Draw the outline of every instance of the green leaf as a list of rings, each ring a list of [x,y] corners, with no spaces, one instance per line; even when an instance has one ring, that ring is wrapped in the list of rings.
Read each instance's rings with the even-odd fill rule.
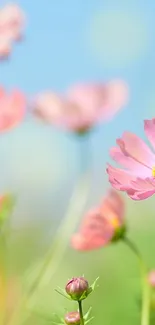
[[[57,314],[53,314],[53,316],[55,316],[60,323],[64,323],[64,319],[58,315]]]
[[[98,282],[99,276],[88,289],[89,290],[84,291],[84,292],[81,296],[79,300],[80,301],[81,301],[87,298],[94,290],[96,286],[97,280]]]
[[[96,279],[90,287],[91,288],[91,292],[94,291],[95,288],[98,280],[99,280],[99,277],[96,278]]]
[[[92,321],[94,318],[95,317],[91,317],[91,318],[85,321],[85,325]]]
[[[55,289],[55,291],[64,297],[69,300],[72,300],[72,298],[66,294],[65,290],[61,289],[63,288],[57,287],[59,288]]]
[[[55,313],[52,315],[55,316],[59,321],[63,322],[63,318],[58,315]]]
[[[100,277],[98,277],[89,288],[88,290],[84,292],[80,299],[81,300],[83,300],[87,298],[88,296],[89,295],[93,292],[96,286],[97,282],[99,278]]]
[[[92,308],[91,306],[85,315],[84,314],[84,319],[87,320],[88,320],[88,318],[91,312]]]

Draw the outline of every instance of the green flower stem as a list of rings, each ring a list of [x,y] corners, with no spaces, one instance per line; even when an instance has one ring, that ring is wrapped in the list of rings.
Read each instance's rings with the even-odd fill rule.
[[[82,306],[82,301],[78,301],[79,308],[80,318],[80,325],[84,325],[84,320]]]
[[[132,251],[138,258],[140,265],[141,274],[142,290],[142,302],[141,321],[141,325],[149,325],[150,319],[150,290],[149,285],[147,279],[147,268],[139,251],[136,246],[129,238],[125,237],[123,239],[124,242]]]

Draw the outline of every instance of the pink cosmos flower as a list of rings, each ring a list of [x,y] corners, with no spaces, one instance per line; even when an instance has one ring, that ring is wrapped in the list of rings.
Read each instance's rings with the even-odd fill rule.
[[[125,82],[119,80],[115,80],[110,82],[102,84],[85,84],[77,85],[69,89],[65,96],[51,92],[46,92],[38,95],[34,103],[34,114],[43,120],[50,124],[54,124],[76,132],[81,132],[87,130],[91,128],[96,124],[103,121],[107,121],[111,119],[121,108],[127,104],[128,100],[128,88]]]
[[[112,241],[115,237],[119,229],[121,237],[121,228],[123,235],[124,223],[124,215],[125,209],[124,202],[120,195],[115,191],[112,188],[107,194],[100,206],[93,209],[87,213],[83,220],[78,233],[74,234],[71,240],[71,244],[73,248],[77,250],[86,251],[96,249],[106,245]]]
[[[22,37],[25,21],[24,15],[21,9],[15,4],[9,4],[0,9],[0,58],[3,58],[8,57],[11,52],[11,49],[14,41],[19,41]]]
[[[25,111],[26,107],[26,99],[23,93],[18,90],[11,91],[13,92],[9,94],[8,95],[4,89],[5,88],[0,87],[0,132],[3,132],[8,130],[14,127],[20,123],[24,116]]]
[[[150,283],[151,287],[155,288],[155,270],[153,270],[149,273],[148,277],[149,285]]]
[[[124,132],[122,138],[116,140],[118,147],[111,148],[110,153],[111,157],[118,163],[122,165],[124,169],[115,168],[108,164],[107,172],[109,176],[109,180],[112,186],[116,189],[121,191],[125,191],[133,200],[142,200],[146,199],[151,196],[155,193],[155,152],[154,154],[146,143],[134,134],[128,132]],[[145,133],[154,150],[155,148],[155,119],[150,120],[144,120],[144,129]]]

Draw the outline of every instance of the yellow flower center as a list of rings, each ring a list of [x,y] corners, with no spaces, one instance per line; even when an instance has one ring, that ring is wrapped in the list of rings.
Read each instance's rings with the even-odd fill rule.
[[[113,217],[110,221],[111,224],[115,229],[119,228],[120,224],[119,225],[119,221],[117,217]]]
[[[155,167],[153,167],[152,170],[152,175],[154,179],[155,177]]]

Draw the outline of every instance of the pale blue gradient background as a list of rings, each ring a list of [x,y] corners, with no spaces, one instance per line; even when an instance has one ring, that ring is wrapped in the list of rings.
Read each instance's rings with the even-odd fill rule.
[[[80,0],[51,0],[38,1],[22,0],[17,2],[25,11],[27,18],[27,27],[25,33],[25,40],[20,44],[15,45],[10,61],[0,63],[0,83],[8,88],[18,87],[25,92],[30,101],[36,93],[50,88],[62,92],[73,83],[80,81],[103,80],[114,78],[123,78],[128,82],[131,94],[129,105],[117,115],[115,119],[108,124],[100,126],[95,132],[91,140],[94,168],[95,196],[104,194],[106,181],[105,164],[108,159],[108,149],[115,144],[115,140],[126,128],[143,136],[143,118],[148,118],[154,116],[155,96],[155,66],[154,62],[155,42],[155,25],[153,13],[155,9],[155,4],[153,0],[148,2],[135,0],[118,1]],[[0,189],[5,190],[12,189],[19,194],[20,215],[25,205],[24,201],[28,199],[29,219],[42,217],[43,210],[45,219],[51,213],[48,209],[44,210],[48,205],[47,199],[49,194],[51,209],[59,201],[65,202],[79,171],[80,165],[79,156],[80,144],[68,134],[59,131],[51,127],[44,125],[29,116],[18,128],[0,136],[0,169],[4,171],[1,176]],[[51,203],[52,194],[55,203]]]
[[[110,123],[100,125],[95,131],[91,138],[90,142],[93,170],[93,183],[89,203],[90,207],[103,196],[108,186],[107,176],[105,172],[106,162],[110,160],[108,154],[109,148],[115,144],[115,139],[120,136],[124,130],[131,130],[144,138],[143,125],[143,119],[153,117],[155,112],[155,24],[154,16],[155,10],[155,0],[125,0],[22,0],[17,2],[23,9],[27,16],[27,27],[25,33],[25,40],[20,44],[15,45],[10,61],[0,63],[0,83],[9,89],[17,87],[24,91],[31,101],[36,93],[47,89],[51,89],[62,92],[73,83],[80,81],[108,80],[115,78],[122,78],[128,83],[130,90],[130,103]],[[37,260],[45,251],[48,237],[55,229],[55,222],[64,216],[74,185],[79,175],[81,167],[80,154],[86,144],[71,135],[41,123],[29,115],[19,127],[0,136],[0,191],[12,190],[18,197],[17,204],[13,219],[16,225],[29,227],[31,223],[35,222],[35,228],[25,238],[21,229],[11,245],[12,268],[19,269],[23,271]],[[139,297],[140,289],[138,263],[121,243],[101,250],[88,253],[81,253],[68,249],[52,283],[39,296],[39,311],[42,305],[50,314],[58,311],[62,315],[66,306],[71,310],[72,306],[54,292],[54,288],[57,284],[63,287],[68,277],[85,274],[91,283],[99,274],[100,278],[99,287],[84,306],[93,306],[94,324],[118,325],[131,324],[136,325],[140,323],[140,314],[136,302]],[[154,254],[154,197],[142,202],[134,202],[125,196],[127,204],[126,218],[129,225],[129,236],[135,240],[143,253],[149,267],[155,267]],[[32,324],[44,324],[41,320],[35,321],[32,316]],[[39,219],[42,223],[42,229],[37,229],[36,224],[40,226]]]

